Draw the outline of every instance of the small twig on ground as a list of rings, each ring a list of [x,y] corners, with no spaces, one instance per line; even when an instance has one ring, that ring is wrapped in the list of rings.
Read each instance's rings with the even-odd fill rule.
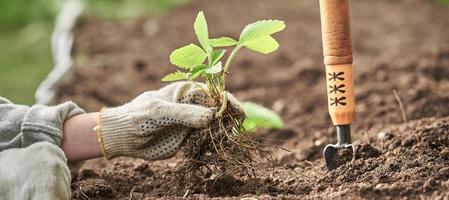
[[[408,121],[407,120],[405,112],[404,107],[400,98],[398,94],[394,88],[393,91],[393,92],[396,99],[399,105],[403,120],[404,123]]]
[[[80,185],[80,191],[83,196],[84,197],[89,200],[91,200],[83,191],[82,187]]]
[[[189,195],[190,191],[189,189],[188,189],[183,196],[183,198],[185,198]]]
[[[133,196],[133,193],[135,189],[135,187],[134,185],[130,192],[130,194],[129,192],[130,196],[128,200],[132,200]]]

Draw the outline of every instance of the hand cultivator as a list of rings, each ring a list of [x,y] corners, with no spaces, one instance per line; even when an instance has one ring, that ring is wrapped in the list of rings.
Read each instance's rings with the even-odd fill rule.
[[[353,146],[351,143],[350,124],[352,124],[355,113],[355,106],[354,87],[352,75],[352,48],[349,17],[349,9],[348,0],[320,0],[320,8],[323,46],[324,62],[326,69],[327,90],[328,98],[328,108],[333,123],[336,127],[337,135],[337,144],[330,144],[326,146],[323,153],[326,165],[329,170],[337,168],[339,164],[340,156],[342,150],[350,152],[355,155]]]

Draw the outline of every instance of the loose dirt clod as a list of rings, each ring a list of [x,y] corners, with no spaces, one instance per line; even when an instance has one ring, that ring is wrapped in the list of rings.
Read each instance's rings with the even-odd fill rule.
[[[236,129],[241,129],[241,121],[236,121],[238,115],[242,115],[226,111],[223,116],[223,118],[215,118],[211,125],[207,129],[195,131],[188,139],[183,148],[183,152],[187,159],[187,161],[184,165],[187,173],[191,172],[195,172],[202,167],[214,167],[221,168],[222,171],[232,171],[237,167],[249,167],[253,162],[251,150],[249,149],[256,148],[253,141],[246,138],[247,136],[236,131]]]

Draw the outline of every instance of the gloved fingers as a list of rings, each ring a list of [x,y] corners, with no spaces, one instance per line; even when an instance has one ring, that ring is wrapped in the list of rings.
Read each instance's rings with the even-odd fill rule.
[[[197,128],[201,128],[207,126],[213,118],[213,112],[211,109],[201,106],[189,104],[172,103],[164,101],[157,100],[146,104],[142,104],[137,107],[136,110],[140,110],[139,114],[135,115],[135,121],[140,135],[147,135],[160,130],[164,129],[169,126],[176,125],[183,125],[187,127]]]
[[[178,102],[183,101],[183,103],[195,104],[199,104],[204,105],[203,101],[204,102],[207,96],[207,86],[203,83],[189,81],[179,81],[181,82],[176,82],[168,85],[162,88],[158,92],[158,98],[164,100],[171,102]]]
[[[142,145],[138,155],[140,157],[147,160],[156,160],[163,159],[171,157],[176,154],[188,133],[189,129],[181,125],[175,125],[166,130],[155,135],[155,137],[151,139],[146,139],[146,143]]]
[[[193,104],[197,105],[206,106],[206,108],[209,104],[209,97],[207,93],[201,88],[197,88],[199,87],[192,89],[179,96],[176,101],[178,103],[189,104]]]
[[[208,95],[207,87],[204,83],[194,82],[180,81],[168,85],[162,88],[157,91],[148,91],[143,93],[130,102],[131,103],[135,104],[148,102],[156,99],[164,101],[173,102],[193,104],[203,105],[207,105]]]
[[[157,97],[157,91],[148,91],[146,92],[145,92],[141,94],[134,99],[129,103],[134,104],[144,103],[149,101]]]
[[[213,117],[213,111],[209,108],[197,105],[188,104],[172,103],[167,103],[167,105],[170,109],[166,110],[165,115],[165,119],[163,116],[163,119],[172,121],[175,124],[179,124],[183,125],[187,127],[196,128],[201,128],[205,127],[212,121]]]
[[[227,92],[226,94],[228,99],[229,106],[231,110],[231,113],[235,115],[238,119],[243,120],[246,118],[246,114],[241,103],[238,101],[236,97],[231,94],[232,93]]]

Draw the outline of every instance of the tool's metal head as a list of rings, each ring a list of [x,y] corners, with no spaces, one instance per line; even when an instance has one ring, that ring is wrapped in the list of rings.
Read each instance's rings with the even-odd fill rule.
[[[339,160],[338,149],[337,145],[330,144],[325,147],[323,152],[323,156],[325,160],[326,167],[330,170],[336,169],[337,168],[339,164]]]
[[[355,153],[355,149],[353,145],[351,144],[342,145],[334,144],[330,144],[325,147],[325,148],[323,152],[323,156],[324,156],[326,167],[330,170],[336,169],[340,164],[348,161],[354,159]]]
[[[348,161],[347,157],[353,159],[355,156],[355,151],[354,147],[351,143],[350,130],[350,126],[348,125],[338,125],[337,128],[337,144],[330,144],[326,146],[323,152],[324,160],[325,158],[326,167],[330,170],[336,169],[339,165],[341,160],[344,159],[344,161]],[[352,154],[350,155],[347,154]]]

